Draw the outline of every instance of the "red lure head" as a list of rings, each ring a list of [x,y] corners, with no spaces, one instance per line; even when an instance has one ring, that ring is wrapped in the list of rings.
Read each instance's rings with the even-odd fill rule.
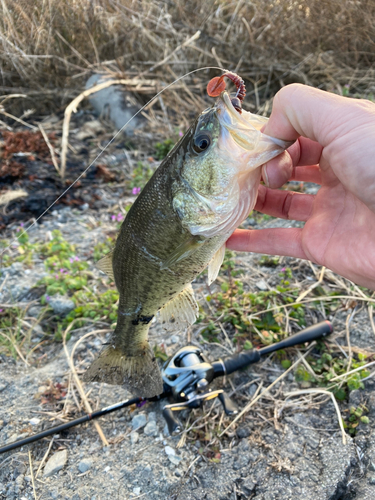
[[[224,77],[228,78],[236,85],[237,89],[236,96],[231,100],[232,104],[236,110],[240,113],[243,111],[241,105],[246,93],[245,85],[243,79],[236,74],[232,72],[227,72],[219,77],[215,77],[208,82],[207,88],[207,92],[209,96],[213,97],[217,97],[225,90],[226,86],[224,81]]]

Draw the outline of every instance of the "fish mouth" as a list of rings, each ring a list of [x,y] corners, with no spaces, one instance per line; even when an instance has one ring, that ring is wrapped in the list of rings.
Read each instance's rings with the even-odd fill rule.
[[[272,141],[274,145],[279,146],[283,151],[292,145],[294,141],[290,142],[268,136],[260,132],[267,122],[269,118],[259,115],[253,114],[243,109],[241,113],[234,107],[231,100],[236,94],[230,95],[227,91],[223,91],[216,102],[216,112],[221,125],[228,131],[236,143],[248,151],[253,151],[257,146],[257,141],[254,136],[262,136]]]

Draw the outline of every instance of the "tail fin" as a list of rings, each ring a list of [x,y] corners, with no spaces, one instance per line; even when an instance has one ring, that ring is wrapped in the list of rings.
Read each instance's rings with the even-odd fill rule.
[[[116,385],[123,385],[132,393],[137,396],[144,397],[152,397],[163,393],[163,384],[159,368],[151,349],[147,343],[147,349],[143,348],[136,354],[130,356],[126,354],[120,349],[113,346],[109,346],[105,348],[87,370],[83,376],[83,380],[88,382],[93,381],[103,382]]]

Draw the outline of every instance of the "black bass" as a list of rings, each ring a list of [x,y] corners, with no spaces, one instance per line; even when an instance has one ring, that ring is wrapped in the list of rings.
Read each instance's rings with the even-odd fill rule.
[[[147,338],[150,323],[159,310],[162,322],[177,329],[193,324],[199,314],[191,283],[208,265],[208,279],[210,283],[216,279],[224,257],[226,240],[249,214],[254,206],[261,174],[260,166],[282,152],[292,144],[265,135],[259,131],[268,119],[239,109],[238,99],[223,91],[213,106],[202,113],[161,164],[134,203],[123,222],[114,250],[99,262],[99,268],[114,278],[119,294],[119,301],[117,325],[110,341],[83,376],[86,381],[97,381],[122,385],[137,396],[150,397],[160,394],[163,389],[161,374]]]

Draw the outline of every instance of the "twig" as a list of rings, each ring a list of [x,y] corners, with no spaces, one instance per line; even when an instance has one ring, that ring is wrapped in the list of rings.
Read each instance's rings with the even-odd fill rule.
[[[70,368],[72,372],[78,391],[85,406],[86,411],[91,414],[93,410],[86,397],[86,395],[81,382],[78,376],[73,363],[72,363],[70,355],[67,348],[66,341],[66,336],[72,328],[75,322],[74,320],[66,329],[63,335],[63,343],[64,349],[68,362]],[[93,423],[101,439],[104,446],[108,446],[108,442],[101,428],[99,423],[94,419]]]
[[[327,301],[341,299],[348,299],[362,301],[366,302],[375,303],[375,299],[372,299],[369,297],[364,298],[356,296],[344,295],[336,295],[334,296],[324,296],[312,298],[300,301],[299,304],[307,303],[317,301],[317,302],[322,301]],[[292,307],[298,303],[293,301],[293,303],[283,304],[276,306],[271,307],[264,310],[253,313],[248,317],[250,318],[255,317],[268,312]]]
[[[31,451],[29,449],[28,453],[29,455],[30,473],[32,481],[33,491],[35,500],[37,500],[37,498],[35,486],[34,475],[33,471],[31,455]]]
[[[48,456],[52,446],[54,439],[54,437],[53,436],[50,442],[47,450],[43,458],[35,475],[35,478],[37,478],[39,474],[39,473],[43,466]]]
[[[11,114],[6,112],[1,106],[0,108],[0,113],[7,117],[12,119],[16,121],[33,130],[37,130],[37,127],[34,126],[29,124],[23,120]]]
[[[375,336],[375,325],[373,317],[373,307],[374,306],[370,305],[368,307],[368,312],[371,325],[374,334]]]
[[[311,351],[314,346],[315,346],[316,342],[313,342],[308,350],[303,356],[299,359],[271,384],[266,388],[262,392],[262,393],[252,399],[250,402],[236,417],[219,436],[220,437],[241,418],[244,414],[248,412],[251,407],[266,393],[275,385],[280,381],[285,378],[288,373],[298,366],[302,359],[306,358]]]
[[[332,382],[348,376],[360,371],[367,369],[369,367],[374,365],[375,363],[375,361],[369,363],[357,368],[343,374],[337,376],[330,379],[329,382]]]
[[[54,149],[51,144],[45,131],[40,123],[39,122],[38,126],[47,145],[49,149],[51,157],[52,162],[58,174],[60,175],[60,172],[55,153]]]
[[[322,389],[317,389],[313,388],[315,389],[310,389],[294,391],[289,393],[286,393],[287,398],[299,395],[306,394],[323,394],[330,397],[335,407],[338,418],[340,429],[341,429],[342,437],[343,444],[346,445],[347,443],[346,434],[344,429],[343,424],[341,413],[337,403],[333,394],[333,393],[327,391]]]
[[[325,271],[326,268],[323,266],[321,270],[321,272],[318,281],[313,284],[306,290],[300,294],[296,300],[297,303],[301,301],[304,298],[313,290],[323,282]]]

